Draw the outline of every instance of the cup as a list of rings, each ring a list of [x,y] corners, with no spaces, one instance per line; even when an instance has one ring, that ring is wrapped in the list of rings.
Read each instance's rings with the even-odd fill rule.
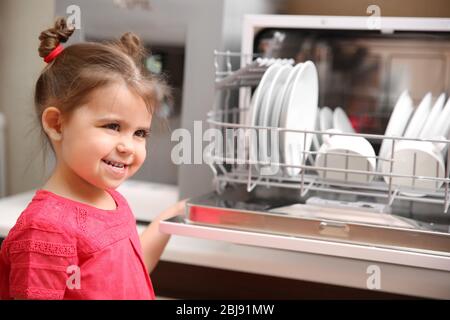
[[[437,142],[423,141],[404,140],[396,143],[393,156],[387,154],[386,158],[393,160],[391,172],[391,161],[382,161],[382,172],[409,176],[407,177],[392,177],[392,185],[408,191],[402,191],[402,194],[410,196],[424,196],[429,192],[431,193],[437,191],[442,185],[444,181],[437,181],[425,179],[426,178],[444,178],[445,174],[445,165],[442,153],[447,147],[447,143],[443,142],[441,143]],[[389,184],[390,176],[383,176],[386,183]],[[439,137],[435,140],[446,140],[442,137]],[[420,192],[414,192],[415,188]]]
[[[356,183],[368,183],[372,181],[374,177],[370,172],[374,172],[376,168],[376,157],[374,149],[368,140],[362,137],[339,135],[332,135],[332,133],[340,133],[341,131],[334,129],[326,130],[327,134],[323,134],[323,143],[318,152],[315,163],[316,166],[331,169],[353,170],[364,171],[363,173],[337,172],[333,171],[317,170],[320,178],[333,181],[340,181]]]

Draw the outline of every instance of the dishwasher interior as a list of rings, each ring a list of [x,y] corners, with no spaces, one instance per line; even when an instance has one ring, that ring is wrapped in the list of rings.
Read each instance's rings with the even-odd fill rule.
[[[334,17],[307,17],[249,16],[244,25],[243,52],[215,51],[216,100],[207,118],[217,146],[204,151],[213,174],[215,190],[209,194],[188,200],[185,218],[173,218],[162,223],[162,230],[170,233],[287,250],[304,251],[314,244],[331,245],[330,250],[318,253],[377,260],[382,252],[389,262],[450,271],[450,193],[449,188],[450,142],[447,137],[429,137],[386,135],[385,129],[395,104],[402,91],[409,89],[415,108],[429,91],[434,99],[441,93],[449,93],[450,81],[450,30],[441,28],[442,21],[430,19],[426,21],[408,20],[403,24],[399,18],[383,18],[384,29],[368,30],[364,18],[351,18],[351,27],[341,24],[349,19]],[[257,89],[270,65],[267,61],[277,61],[287,65],[312,63],[317,70],[318,82],[317,105],[321,107],[342,108],[349,116],[354,132],[333,132],[321,130],[317,123],[311,128],[289,128],[262,121],[252,121]],[[351,168],[352,159],[359,157],[348,152],[331,154],[320,163],[321,145],[331,135],[368,140],[376,152],[373,158],[377,168]],[[422,161],[414,152],[408,159],[394,158],[396,148],[406,142],[416,144],[439,144],[443,151],[442,162]],[[285,153],[278,156],[279,144],[287,141],[288,134],[301,143],[298,161],[290,161]],[[274,150],[276,157],[261,157],[261,147]],[[389,153],[379,153],[384,141],[389,141]],[[340,166],[330,166],[333,156],[342,159]],[[400,170],[402,161],[411,167],[406,173]]]

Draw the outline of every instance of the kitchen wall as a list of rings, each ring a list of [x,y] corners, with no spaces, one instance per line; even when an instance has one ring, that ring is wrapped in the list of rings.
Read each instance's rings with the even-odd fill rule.
[[[287,0],[283,2],[282,13],[304,15],[336,15],[357,16],[366,15],[367,8],[371,5],[377,5],[380,7],[382,16],[417,17],[450,17],[450,2],[447,0],[383,0],[341,0],[337,1],[319,0]]]
[[[44,67],[44,63],[38,54],[38,38],[39,32],[53,21],[54,11],[54,0],[1,0],[0,5],[0,28],[1,32],[0,51],[0,112],[4,113],[7,125],[6,133],[7,175],[7,195],[16,193],[31,189],[41,184],[44,177],[44,166],[39,137],[39,132],[33,109],[33,88],[40,71]]]

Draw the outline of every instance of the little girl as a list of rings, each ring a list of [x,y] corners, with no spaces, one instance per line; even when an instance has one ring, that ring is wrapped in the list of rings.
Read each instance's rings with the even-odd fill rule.
[[[22,213],[2,244],[0,258],[0,299],[155,299],[149,275],[157,263],[170,237],[159,233],[158,221],[183,213],[184,202],[179,203],[159,215],[140,237],[137,233],[135,219],[125,199],[115,189],[140,168],[146,156],[146,138],[149,134],[152,115],[167,92],[165,84],[146,72],[142,63],[144,50],[138,37],[130,33],[124,34],[118,43],[82,43],[71,45],[64,49],[60,43],[67,41],[74,30],[67,27],[65,19],[59,17],[54,27],[41,33],[39,53],[48,64],[37,81],[35,92],[35,103],[39,122],[56,156],[56,165],[53,173],[44,186],[36,192],[31,202]]]

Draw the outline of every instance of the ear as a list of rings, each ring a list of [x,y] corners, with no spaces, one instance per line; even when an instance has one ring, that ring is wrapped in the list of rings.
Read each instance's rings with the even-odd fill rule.
[[[60,110],[55,107],[47,107],[44,111],[41,118],[42,124],[44,130],[48,136],[52,141],[60,141],[62,137],[61,125],[62,123],[62,115]]]

